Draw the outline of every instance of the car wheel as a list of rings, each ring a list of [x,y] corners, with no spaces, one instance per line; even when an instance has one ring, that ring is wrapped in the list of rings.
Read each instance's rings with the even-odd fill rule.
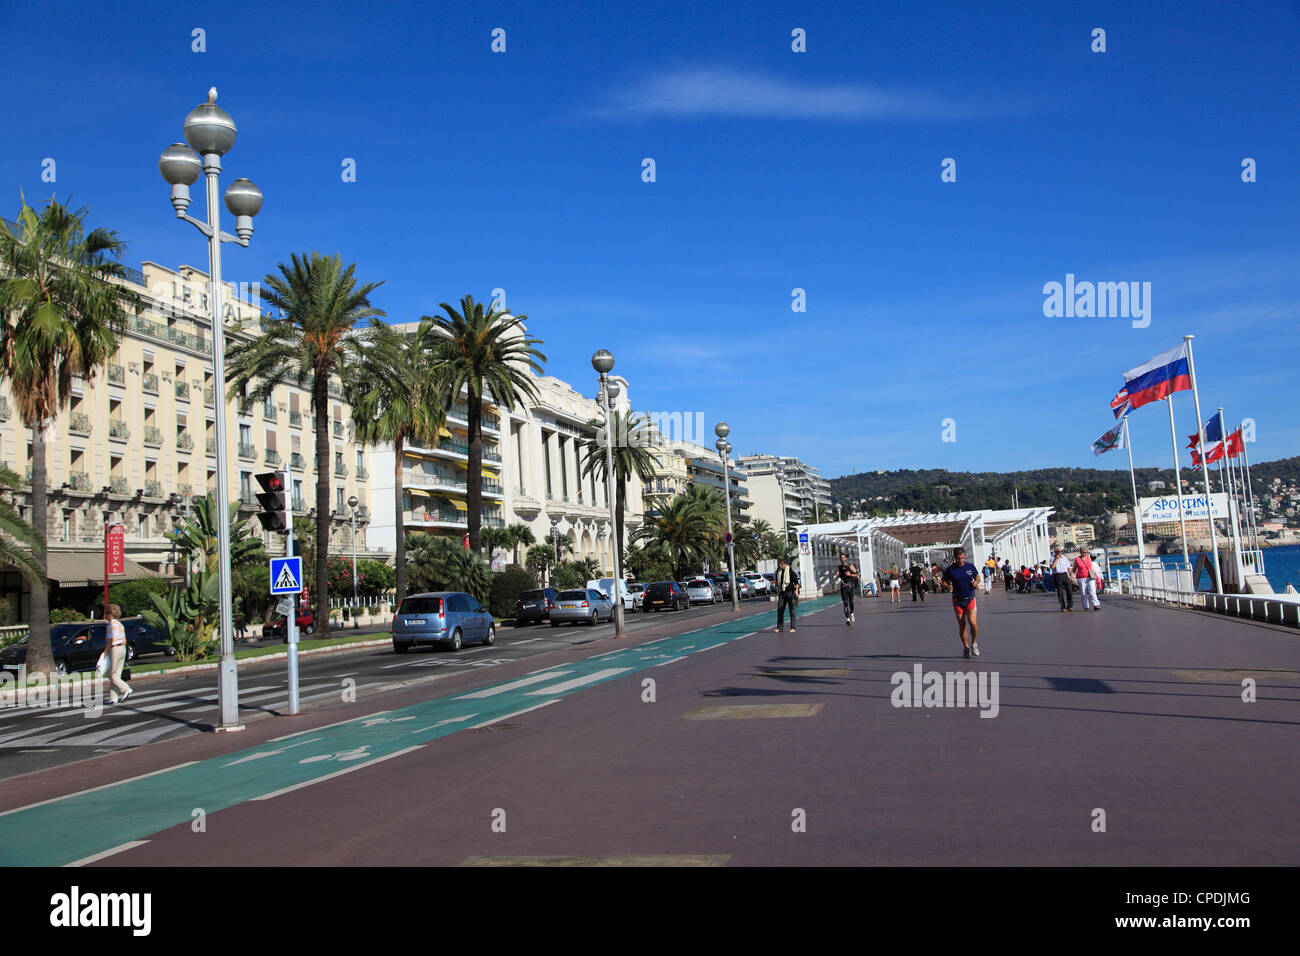
[[[484,646],[493,646],[495,643],[495,625],[489,625],[486,637],[483,642]]]
[[[304,630],[305,634],[310,635],[314,634],[315,630],[315,625],[313,623],[305,626]]]
[[[596,626],[599,622],[599,615],[598,610],[593,609],[593,612],[588,622],[590,626]]]
[[[135,658],[137,656],[134,644],[128,642],[127,644],[125,660],[128,663],[132,662]]]
[[[60,676],[67,676],[69,673],[68,661],[61,659],[55,662],[56,670],[56,674]]]
[[[393,649],[396,654],[405,654],[410,649],[410,642],[403,642],[393,641]]]
[[[462,646],[462,637],[461,630],[455,630],[449,643],[449,649],[454,652],[460,650]]]

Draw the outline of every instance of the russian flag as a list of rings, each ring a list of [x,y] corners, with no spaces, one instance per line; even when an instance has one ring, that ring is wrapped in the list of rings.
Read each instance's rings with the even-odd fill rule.
[[[1130,406],[1135,409],[1151,402],[1165,398],[1175,392],[1192,389],[1187,343],[1185,342],[1124,373],[1125,389]]]

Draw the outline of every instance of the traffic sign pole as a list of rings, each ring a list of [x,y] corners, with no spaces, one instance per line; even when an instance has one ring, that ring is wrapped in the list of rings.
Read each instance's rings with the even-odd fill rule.
[[[288,710],[289,715],[297,715],[299,711],[298,644],[298,635],[296,619],[300,596],[300,592],[293,595],[292,600],[293,606],[286,619],[288,686],[289,699]],[[293,556],[293,512],[291,495],[285,495],[287,522],[286,555]],[[282,472],[286,493],[288,490],[288,472]],[[300,574],[299,583],[301,588],[302,580]]]

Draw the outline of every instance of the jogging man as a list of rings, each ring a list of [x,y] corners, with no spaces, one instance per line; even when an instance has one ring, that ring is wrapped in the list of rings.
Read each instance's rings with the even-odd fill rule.
[[[965,562],[965,548],[957,548],[954,554],[954,561],[944,572],[944,581],[950,583],[952,590],[954,611],[957,617],[959,636],[963,645],[963,656],[968,659],[973,654],[979,656],[977,640],[978,633],[976,595],[981,583],[981,576],[974,566]],[[967,630],[968,624],[970,633],[969,644],[967,640]]]
[[[846,626],[854,623],[854,595],[860,576],[855,566],[849,562],[847,554],[841,554],[840,563],[836,572],[839,579],[840,591],[844,609]]]

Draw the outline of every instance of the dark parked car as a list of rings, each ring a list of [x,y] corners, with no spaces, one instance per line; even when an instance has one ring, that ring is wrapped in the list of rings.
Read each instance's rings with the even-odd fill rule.
[[[690,600],[682,586],[676,582],[656,582],[647,586],[643,603],[644,611],[657,611],[667,608],[681,610],[690,606]]]
[[[548,620],[550,611],[554,609],[558,596],[557,588],[547,588],[528,590],[521,592],[514,608],[516,627],[531,623],[540,623]]]
[[[712,572],[703,576],[708,578],[718,586],[724,600],[729,600],[731,595],[731,587],[730,576],[726,573]]]
[[[394,616],[391,627],[394,651],[399,654],[404,653],[414,644],[441,644],[457,652],[464,644],[479,643],[489,647],[495,643],[495,625],[492,615],[472,596],[463,592],[429,592],[406,597]]]
[[[79,622],[53,625],[50,630],[51,647],[57,671],[62,674],[93,669],[105,648],[105,622]],[[163,635],[140,617],[122,619],[127,639],[126,661],[130,662],[140,655],[154,653],[173,654],[173,650],[161,644]],[[16,672],[26,663],[28,637],[24,637],[0,652],[0,670]]]

